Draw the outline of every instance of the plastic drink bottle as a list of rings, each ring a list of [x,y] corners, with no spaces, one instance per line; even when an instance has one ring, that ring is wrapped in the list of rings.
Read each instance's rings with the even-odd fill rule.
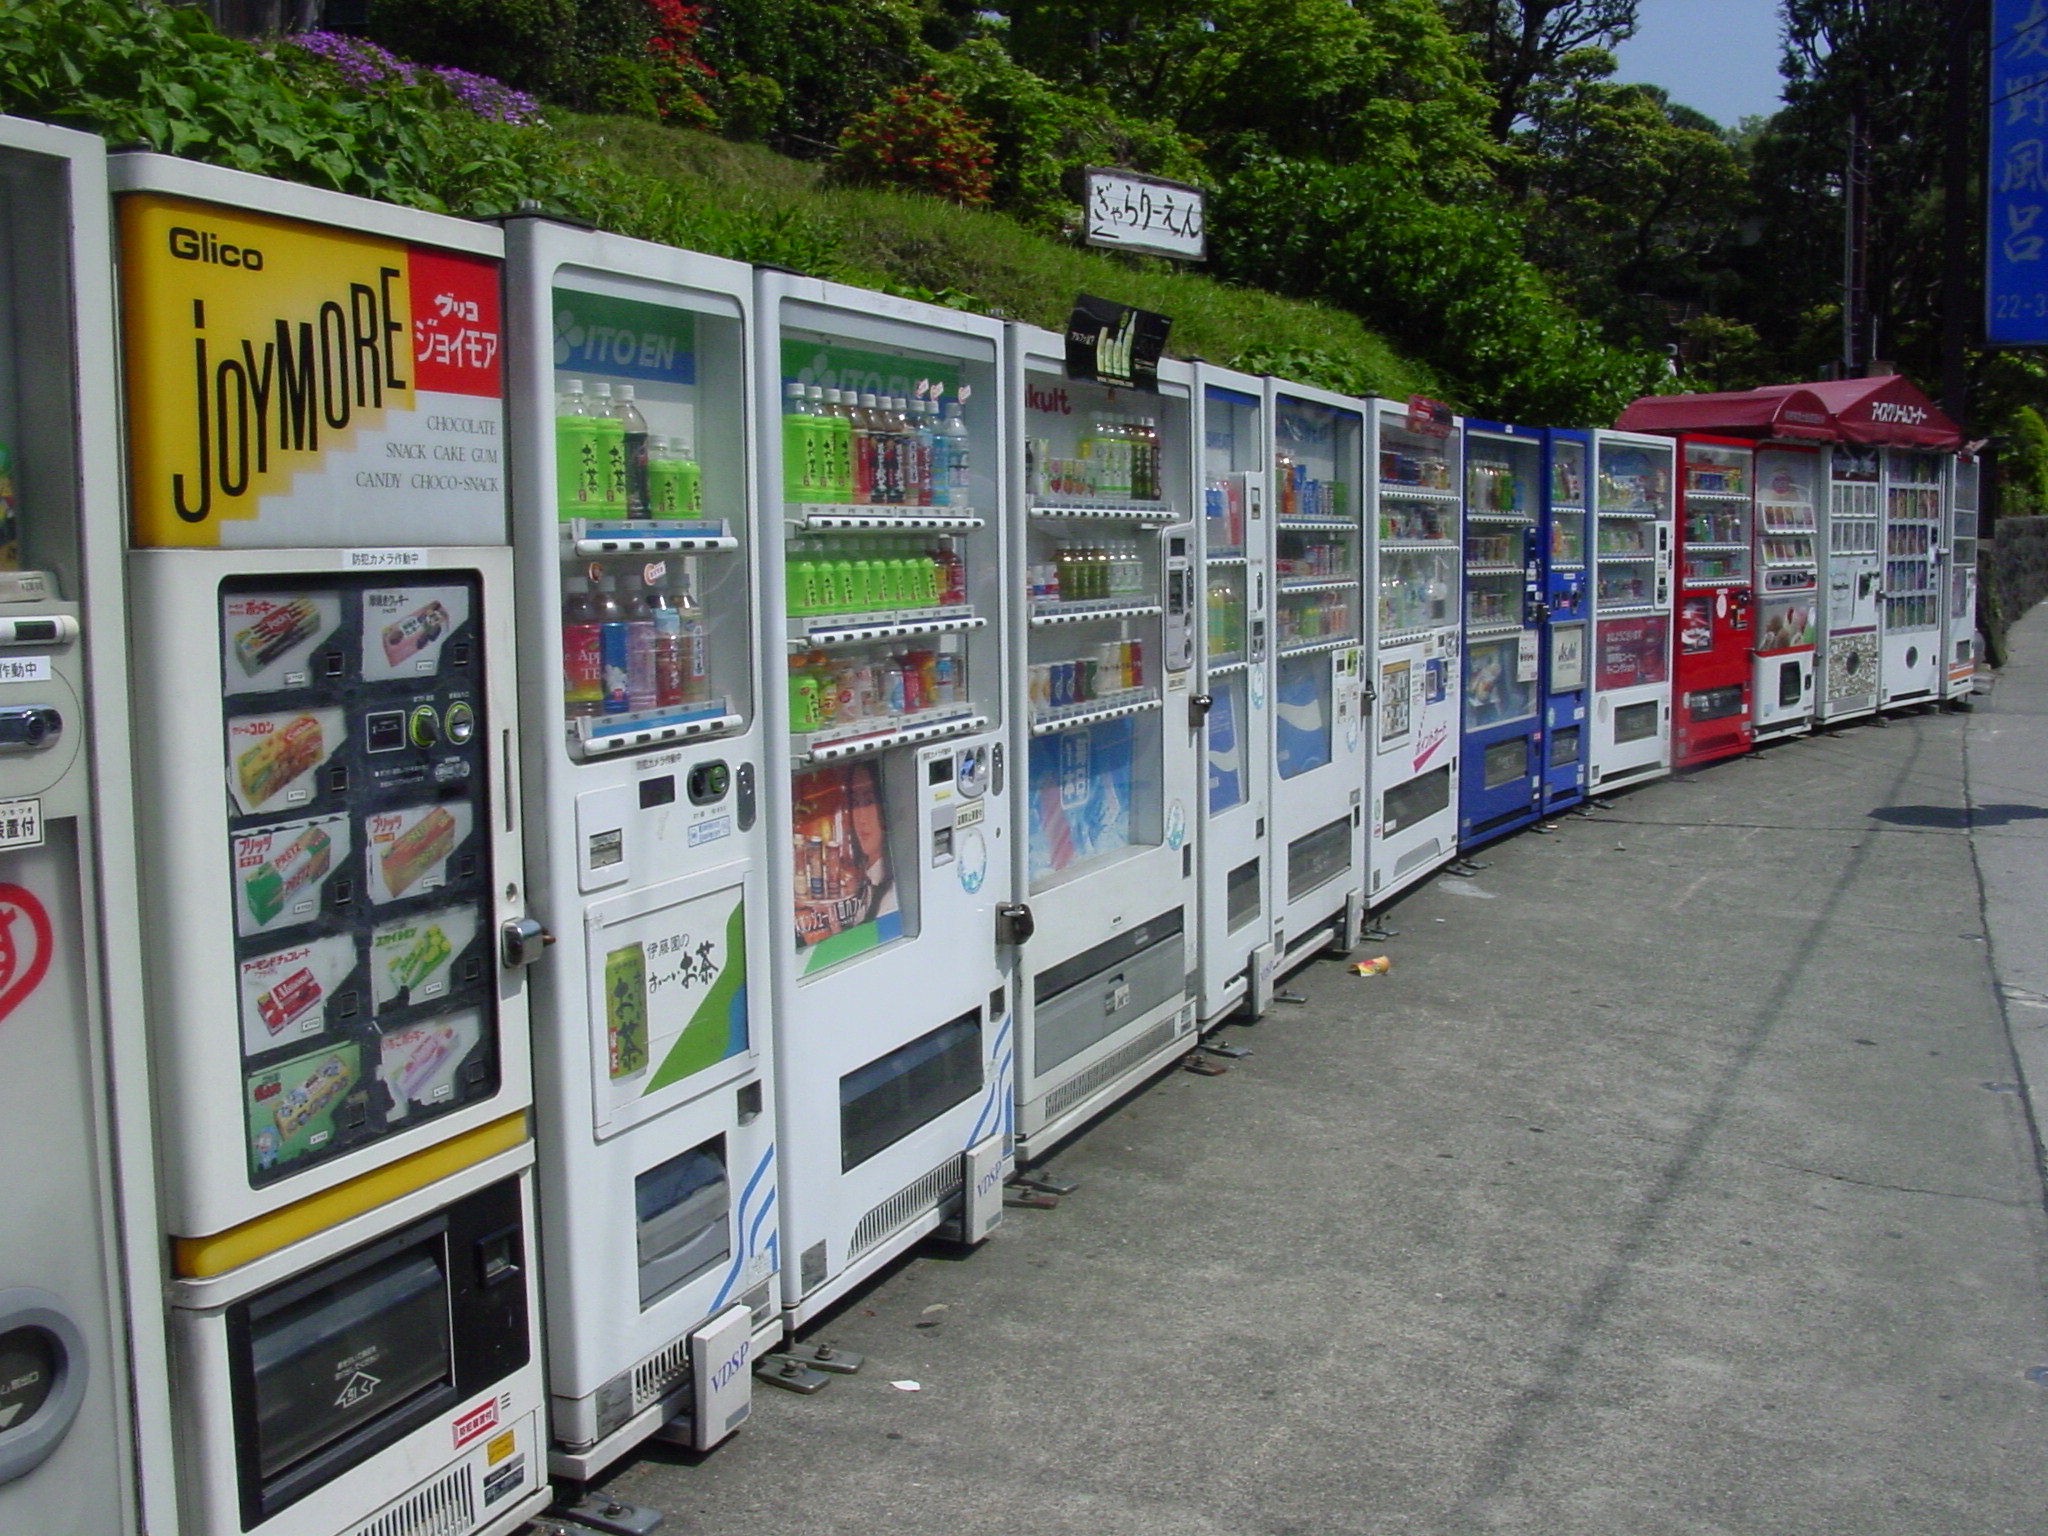
[[[677,481],[681,516],[700,516],[703,512],[702,471],[696,452],[694,407],[686,404],[677,408],[682,430],[678,436],[669,439]]]
[[[600,632],[600,648],[603,684],[602,712],[607,713],[623,713],[629,709],[629,626],[625,609],[617,597],[614,577],[606,575],[600,578],[596,606]]]
[[[825,417],[830,432],[831,452],[831,499],[842,503],[854,501],[855,495],[853,405],[855,400],[850,392],[843,392],[835,388],[826,390]]]
[[[594,385],[590,420],[597,439],[600,474],[600,516],[613,519],[624,518],[627,508],[626,448],[625,443],[626,423],[619,414],[608,382],[600,381]]]
[[[571,718],[587,717],[601,712],[604,698],[603,670],[598,609],[592,598],[587,576],[572,576],[565,579],[562,619],[565,708]]]
[[[784,495],[787,500],[806,501],[815,500],[815,443],[809,431],[808,410],[802,383],[792,382],[785,384],[783,426]]]
[[[564,379],[555,410],[558,518],[562,521],[599,515],[601,473],[596,435],[590,419],[590,408],[582,378]]]
[[[971,504],[971,472],[969,432],[961,413],[961,401],[957,398],[949,403],[943,429],[948,442],[947,467],[949,483],[949,506],[965,507]]]
[[[641,588],[622,599],[627,621],[627,677],[628,707],[634,711],[652,710],[657,705],[658,691],[656,652],[658,605],[666,605],[666,595],[662,582],[665,571],[660,563],[648,566],[640,575]]]
[[[636,406],[634,385],[621,383],[614,391],[616,410],[622,429],[624,456],[626,515],[634,520],[652,517],[650,485],[650,442],[648,424]]]
[[[938,445],[937,420],[933,403],[920,394],[912,401],[913,411],[912,423],[915,446],[915,482],[917,504],[924,506],[934,505],[934,478]]]
[[[702,610],[688,581],[679,573],[668,612],[674,615],[676,632],[679,643],[681,702],[686,705],[701,705],[710,701],[711,695],[709,643],[708,630]]]

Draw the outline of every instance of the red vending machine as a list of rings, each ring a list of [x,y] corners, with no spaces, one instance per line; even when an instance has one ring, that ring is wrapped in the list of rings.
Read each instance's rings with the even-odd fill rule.
[[[1678,545],[1682,575],[1674,612],[1673,766],[1683,768],[1746,752],[1754,745],[1750,703],[1753,646],[1751,532],[1755,453],[1753,445],[1740,439],[1683,435],[1679,440]]]

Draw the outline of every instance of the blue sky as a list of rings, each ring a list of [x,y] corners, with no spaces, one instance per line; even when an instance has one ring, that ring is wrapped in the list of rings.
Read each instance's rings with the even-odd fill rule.
[[[1674,100],[1732,127],[1745,115],[1768,115],[1776,110],[1781,83],[1777,70],[1779,46],[1778,0],[1641,0],[1637,35],[1619,48],[1618,81],[1664,86]]]

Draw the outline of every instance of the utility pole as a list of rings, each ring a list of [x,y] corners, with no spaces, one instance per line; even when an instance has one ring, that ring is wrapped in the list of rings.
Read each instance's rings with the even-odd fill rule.
[[[1843,183],[1844,248],[1841,375],[1848,379],[1862,374],[1864,323],[1867,309],[1867,290],[1869,167],[1863,112],[1859,109],[1851,112],[1848,124],[1848,144]]]
[[[1980,39],[1987,21],[1984,0],[1948,0],[1943,190],[1944,271],[1942,289],[1941,406],[1958,423],[1967,423],[1969,347],[1979,334],[1977,264],[1972,258],[1981,202],[1970,194],[1977,161],[1975,132],[1980,106],[1975,86]]]

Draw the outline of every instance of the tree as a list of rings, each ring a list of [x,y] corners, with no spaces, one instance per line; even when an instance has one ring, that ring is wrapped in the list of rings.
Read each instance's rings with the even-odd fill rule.
[[[1467,35],[1494,99],[1487,126],[1495,142],[1506,145],[1529,109],[1531,92],[1543,82],[1558,77],[1569,57],[1588,47],[1607,49],[1635,34],[1639,0],[1444,0],[1444,9],[1453,30]]]

